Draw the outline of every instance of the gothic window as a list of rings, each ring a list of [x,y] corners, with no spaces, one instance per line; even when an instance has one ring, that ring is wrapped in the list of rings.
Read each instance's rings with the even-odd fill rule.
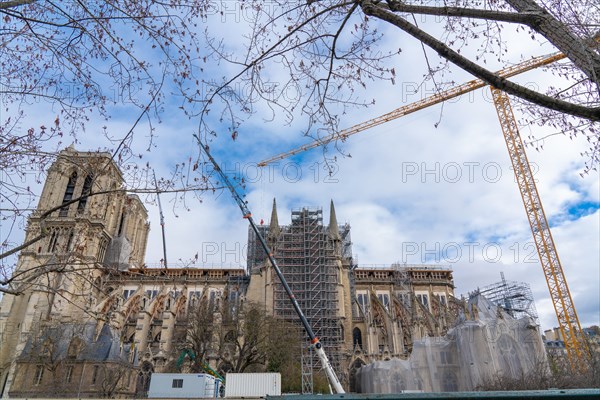
[[[385,293],[381,294],[378,294],[377,296],[379,300],[386,310],[389,310],[389,294]]]
[[[70,383],[72,379],[74,366],[73,365],[69,365],[66,370],[65,377],[65,381],[66,383]]]
[[[196,307],[199,303],[201,296],[201,292],[199,291],[191,291],[190,294],[189,307],[192,309]]]
[[[420,303],[427,308],[429,308],[428,295],[426,294],[417,294],[417,298]]]
[[[104,259],[106,252],[108,244],[108,241],[105,239],[100,242],[97,259],[98,262],[102,262]]]
[[[400,301],[401,301],[403,305],[409,308],[411,307],[410,295],[405,293],[401,293],[397,295]]]
[[[446,296],[444,294],[440,294],[439,297],[440,303],[444,306],[446,306]]]
[[[92,185],[93,179],[92,175],[87,175],[84,181],[84,182],[81,195],[82,197],[79,201],[77,211],[81,213],[85,210],[86,202],[87,204],[88,197],[84,197],[89,195],[91,191],[91,187]]]
[[[125,210],[123,210],[121,214],[117,236],[122,236],[124,226],[125,218]]]
[[[44,367],[41,365],[37,365],[36,368],[34,378],[34,385],[38,385],[41,383],[43,376],[44,371]]]
[[[239,292],[234,291],[229,293],[229,304],[230,310],[231,315],[236,315],[238,310],[239,302]]]
[[[445,392],[454,392],[458,391],[458,381],[456,376],[457,375],[452,372],[448,371],[444,373],[443,378],[443,383],[442,381],[443,389],[441,389]]]
[[[134,289],[127,289],[123,290],[123,299],[127,300],[130,296],[134,294],[136,290]]]
[[[92,385],[95,385],[98,379],[99,367],[98,365],[93,366],[92,377],[91,381]]]
[[[59,235],[59,233],[57,229],[52,230],[52,231],[48,245],[47,252],[54,252],[56,249],[57,244]]]
[[[361,293],[357,294],[357,301],[360,307],[364,314],[366,312],[368,304],[368,295],[365,293]]]
[[[361,330],[357,327],[353,329],[353,348],[356,349],[358,348],[362,350],[363,346],[362,341],[362,334]]]
[[[138,381],[136,387],[136,397],[147,397],[147,393],[149,389],[151,377],[154,369],[151,363],[145,361],[142,365],[141,370],[138,375]]]
[[[73,243],[74,233],[72,229],[69,232],[69,234],[68,239],[66,244],[65,249],[66,252],[70,252],[72,249],[72,245]]]
[[[444,364],[453,364],[453,353],[449,351],[441,351],[440,354],[441,363]]]
[[[77,180],[77,172],[73,172],[68,182],[63,199],[62,204],[67,203],[73,199],[73,197]],[[64,217],[68,215],[69,206],[64,206],[66,207],[61,208],[59,214],[60,217]]]

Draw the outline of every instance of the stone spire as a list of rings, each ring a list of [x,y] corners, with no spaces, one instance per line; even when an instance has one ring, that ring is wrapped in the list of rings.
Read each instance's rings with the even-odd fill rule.
[[[329,238],[332,240],[337,241],[341,241],[341,238],[339,233],[339,229],[336,216],[335,211],[333,200],[331,200],[330,207],[330,212],[329,233]]]
[[[271,217],[269,229],[269,233],[268,235],[270,239],[274,239],[276,240],[279,236],[281,232],[278,221],[276,202],[276,201],[275,197],[273,200],[273,204]]]

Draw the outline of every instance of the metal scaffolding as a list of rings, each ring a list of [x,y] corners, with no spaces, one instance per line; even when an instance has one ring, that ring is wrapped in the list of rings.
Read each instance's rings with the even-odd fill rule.
[[[323,216],[322,209],[304,209],[292,211],[292,220],[290,225],[282,228],[276,252],[281,268],[316,334],[320,338],[331,357],[333,366],[337,369],[336,355],[339,351],[343,339],[340,334],[341,321],[337,313],[338,307],[338,274],[336,260],[339,256],[333,243],[328,239],[327,230],[323,225]],[[297,320],[281,285],[276,285],[274,292],[274,310],[276,315],[286,319]]]
[[[338,263],[347,254],[351,254],[350,226],[347,224],[336,227],[339,234],[338,238],[331,238],[331,229],[323,224],[323,212],[321,208],[304,208],[292,210],[291,225],[278,226],[278,236],[275,240],[270,231],[275,230],[274,226],[262,227],[266,236],[271,240],[275,257],[286,279],[306,317],[326,349],[333,367],[339,373],[340,369],[341,349],[344,339],[341,319],[338,311],[341,300],[338,295],[339,276]],[[297,324],[298,319],[282,285],[274,279],[274,291],[273,308],[275,316]],[[264,264],[264,257],[254,245],[255,241],[254,235],[249,232],[248,267],[252,272]],[[314,364],[318,365],[318,361],[305,359],[302,363],[306,366]],[[305,377],[308,382],[308,371]]]
[[[412,299],[413,289],[412,280],[410,275],[409,268],[406,264],[402,264],[398,262],[391,265],[393,272],[395,292],[397,297],[404,305],[407,309],[412,311],[412,304],[411,297]]]
[[[531,317],[539,325],[538,315],[535,306],[532,292],[529,284],[522,282],[510,281],[506,281],[503,271],[501,274],[501,281],[480,289],[477,291],[493,303],[501,307],[516,319],[527,316]]]

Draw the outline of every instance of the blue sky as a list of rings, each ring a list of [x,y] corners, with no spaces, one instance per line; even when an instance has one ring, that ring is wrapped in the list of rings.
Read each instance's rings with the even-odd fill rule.
[[[557,324],[507,153],[487,87],[442,106],[438,105],[355,135],[339,145],[346,157],[330,145],[325,153],[319,148],[260,170],[256,162],[310,141],[301,135],[308,121],[297,113],[291,124],[279,109],[274,117],[264,104],[257,105],[255,112],[240,128],[236,142],[214,116],[211,122],[221,133],[210,145],[214,156],[228,172],[246,177],[245,196],[256,220],[268,223],[273,198],[277,199],[280,224],[290,223],[290,210],[306,206],[323,208],[327,222],[329,200],[334,199],[338,221],[352,225],[353,250],[360,265],[389,265],[397,261],[409,263],[435,263],[453,268],[457,295],[500,281],[500,271],[509,279],[531,284],[543,330]],[[580,155],[589,145],[583,138],[570,139],[559,134],[544,140],[544,151],[528,151],[545,209],[582,324],[600,324],[600,185],[595,171],[583,178],[579,176],[586,160]],[[227,191],[201,195],[201,202],[188,196],[184,206],[167,195],[161,198],[165,212],[168,256],[171,266],[185,266],[199,252],[199,265],[244,265],[247,225]],[[416,92],[425,64],[419,44],[383,26],[385,38],[381,46],[402,47],[401,57],[391,61],[398,74],[396,85],[374,81],[360,95],[376,103],[367,109],[355,109],[341,115],[340,128],[345,128],[424,97],[434,89],[429,81]],[[161,176],[167,176],[176,164],[198,156],[193,135],[198,130],[198,120],[185,118],[178,109],[179,101],[175,96],[166,105],[159,124],[155,125],[155,148],[146,153],[147,136],[144,123],[136,131],[134,146]],[[85,133],[79,134],[78,150],[110,146],[98,133],[104,125],[110,133],[127,132],[136,116],[128,105],[118,105],[111,109],[111,120],[105,121],[92,114]],[[144,196],[152,223],[146,258],[148,265],[156,264],[163,257],[158,212],[154,198]],[[552,48],[521,39],[508,56],[516,62],[526,57],[553,52]],[[53,109],[41,102],[29,112],[34,123],[53,120]],[[214,34],[231,37],[231,21],[219,17],[206,23]],[[236,72],[235,67],[221,64],[208,66],[203,76],[208,80]],[[547,82],[542,72],[534,71],[519,79],[525,82]],[[552,128],[533,126],[525,128],[540,138],[552,132]],[[473,79],[463,72],[454,69],[450,77],[458,83]],[[275,84],[283,72],[275,69],[269,74]],[[239,50],[241,42],[231,41],[231,51]],[[245,30],[243,18],[233,21]],[[333,174],[329,175],[325,158]]]

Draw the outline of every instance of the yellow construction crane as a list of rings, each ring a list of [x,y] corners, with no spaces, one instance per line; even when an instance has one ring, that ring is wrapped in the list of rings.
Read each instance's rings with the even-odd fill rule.
[[[541,263],[564,342],[568,358],[573,368],[584,366],[588,353],[587,343],[583,337],[581,327],[553,239],[532,172],[510,103],[508,95],[499,89],[491,87],[492,95],[512,165]]]
[[[259,162],[257,166],[262,167],[273,162],[290,157],[294,155],[329,143],[338,140],[345,140],[350,136],[368,129],[428,107],[457,97],[488,85],[480,79],[476,79],[425,98],[416,102],[400,107],[390,112],[364,122],[360,123],[336,133],[331,134],[307,144],[284,153],[279,154]],[[565,58],[565,55],[559,52],[549,55],[536,57],[511,67],[508,67],[497,72],[497,74],[503,77],[508,78],[539,67],[550,64],[554,62]]]
[[[548,286],[571,367],[576,368],[586,364],[588,351],[575,308],[542,205],[541,201],[510,104],[508,96],[499,89],[492,88],[492,93],[509,154],[530,225],[542,267]],[[488,85],[483,80],[476,79],[396,109],[379,117],[369,120],[294,149],[259,162],[257,166],[265,166],[270,163],[337,140],[344,140],[350,136],[370,128],[467,93]],[[565,58],[563,53],[553,53],[553,54],[530,59],[517,65],[500,70],[497,74],[504,77],[511,77]]]

